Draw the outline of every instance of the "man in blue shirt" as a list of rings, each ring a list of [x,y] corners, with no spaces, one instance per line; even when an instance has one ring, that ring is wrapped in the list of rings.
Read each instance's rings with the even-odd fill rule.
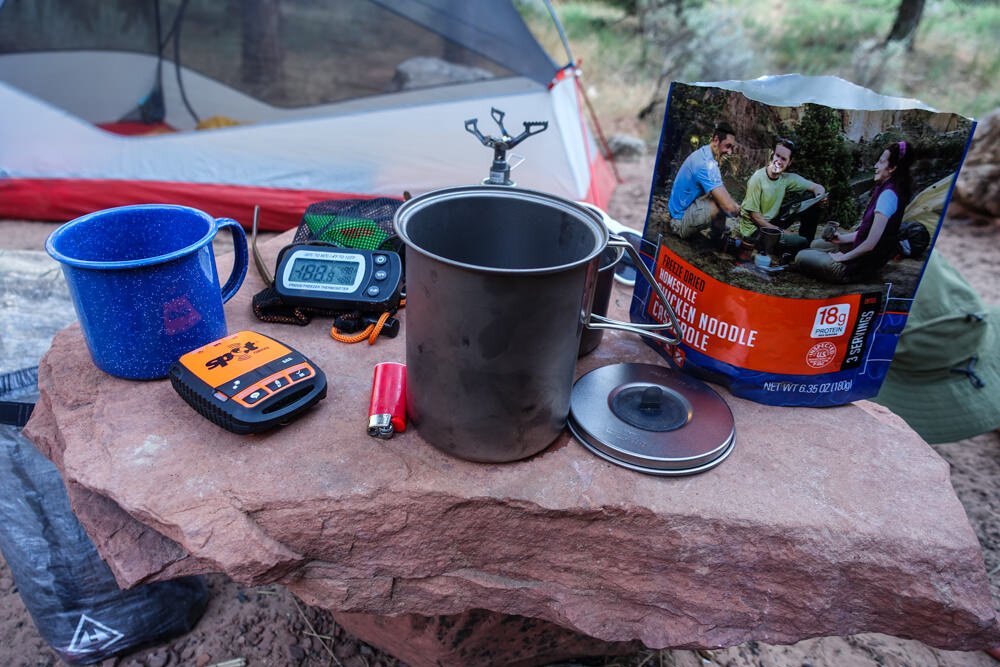
[[[732,154],[736,144],[735,133],[729,125],[723,122],[715,126],[709,144],[696,150],[685,159],[675,177],[668,203],[671,231],[682,238],[686,238],[711,225],[713,234],[721,234],[725,227],[725,218],[739,216],[740,208],[723,184],[718,161],[724,156]]]

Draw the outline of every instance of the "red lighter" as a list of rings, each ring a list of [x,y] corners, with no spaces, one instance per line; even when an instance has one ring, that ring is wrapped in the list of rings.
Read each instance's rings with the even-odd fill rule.
[[[404,432],[406,425],[406,364],[394,362],[384,362],[376,365],[374,370],[369,411],[368,434],[374,437],[391,438],[395,432]]]

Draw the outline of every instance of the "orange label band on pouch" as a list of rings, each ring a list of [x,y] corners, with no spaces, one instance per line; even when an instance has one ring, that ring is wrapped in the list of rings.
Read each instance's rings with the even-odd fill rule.
[[[881,300],[877,294],[853,294],[821,299],[797,299],[766,295],[731,286],[713,278],[680,259],[664,246],[660,246],[653,269],[654,276],[666,294],[682,326],[683,346],[734,366],[761,372],[792,375],[819,375],[860,365],[866,336],[874,330]],[[653,298],[647,308],[648,315],[659,322],[666,320],[661,304]]]

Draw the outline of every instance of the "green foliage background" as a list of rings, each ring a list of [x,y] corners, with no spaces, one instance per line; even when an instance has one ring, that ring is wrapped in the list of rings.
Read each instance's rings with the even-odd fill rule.
[[[1000,106],[1000,2],[989,0],[927,0],[921,22],[910,44],[883,44],[894,20],[899,0],[831,0],[775,3],[745,0],[554,0],[555,9],[561,18],[601,121],[615,127],[640,133],[653,140],[659,130],[667,87],[671,81],[708,81],[755,78],[762,75],[790,73],[835,75],[881,93],[917,99],[940,110],[977,118]],[[566,60],[557,36],[543,27],[545,10],[542,0],[518,0],[526,17],[557,60]]]
[[[830,108],[808,103],[801,121],[787,132],[798,147],[793,159],[794,171],[815,182],[823,184],[829,192],[829,219],[841,221],[853,221],[857,218],[858,212],[851,181],[854,161],[851,146],[842,139],[840,114]]]

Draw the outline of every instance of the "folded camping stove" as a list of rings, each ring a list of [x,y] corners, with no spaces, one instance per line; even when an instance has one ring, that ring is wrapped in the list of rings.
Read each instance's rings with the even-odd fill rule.
[[[483,185],[494,185],[515,186],[514,182],[510,180],[511,167],[507,158],[507,152],[530,136],[540,133],[547,129],[548,121],[532,121],[523,123],[524,131],[514,138],[508,133],[503,124],[504,112],[494,107],[491,111],[491,115],[496,122],[501,132],[501,137],[496,137],[485,135],[478,129],[478,119],[473,118],[465,121],[465,130],[477,137],[482,144],[493,149],[494,155],[488,178],[483,181]]]

